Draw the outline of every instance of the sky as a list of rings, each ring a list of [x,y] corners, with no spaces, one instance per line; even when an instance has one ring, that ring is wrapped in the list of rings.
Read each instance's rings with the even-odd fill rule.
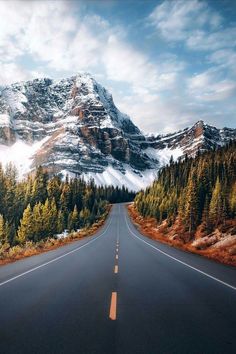
[[[88,72],[112,93],[116,105],[123,112],[129,114],[134,123],[145,133],[167,133],[181,129],[201,120],[218,127],[236,127],[236,1],[231,0],[95,0],[62,1],[62,0],[8,1],[0,0],[0,86],[19,81],[42,77],[58,78],[69,77],[79,72]]]

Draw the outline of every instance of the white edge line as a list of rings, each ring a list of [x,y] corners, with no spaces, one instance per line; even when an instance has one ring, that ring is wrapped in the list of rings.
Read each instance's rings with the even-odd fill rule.
[[[233,286],[215,277],[190,265],[174,257],[154,246],[137,236],[130,228],[127,221],[127,216],[125,216],[127,226],[129,230],[134,236],[135,237],[152,248],[156,250],[166,256],[176,261],[177,262],[182,264],[189,268],[198,272],[228,287],[234,290],[236,290],[236,287]]]
[[[104,231],[100,235],[93,239],[87,242],[83,245],[76,248],[66,253],[51,260],[40,265],[22,273],[7,280],[0,283],[0,287],[17,279],[18,278],[22,277],[36,270],[46,266],[59,260],[71,254],[76,252],[84,247],[88,246],[90,244],[98,239],[106,233],[111,224],[111,219],[108,225]]]

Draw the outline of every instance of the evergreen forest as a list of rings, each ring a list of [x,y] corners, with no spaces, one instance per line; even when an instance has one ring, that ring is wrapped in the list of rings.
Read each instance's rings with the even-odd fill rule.
[[[18,174],[16,169],[12,164],[8,164],[4,169],[0,164],[0,247],[6,248],[17,245],[23,245],[28,241],[37,242],[61,233],[66,229],[70,232],[82,228],[91,226],[94,222],[98,221],[107,210],[108,203],[132,201],[134,197],[134,193],[130,192],[124,187],[120,189],[112,186],[108,187],[99,187],[95,185],[93,180],[88,183],[81,179],[70,179],[67,177],[64,181],[58,176],[49,177],[48,173],[42,167],[38,167],[34,174],[29,176],[24,180],[18,180]]]
[[[198,152],[196,158],[190,158],[186,155],[184,159],[176,162],[171,158],[169,165],[160,170],[157,178],[152,185],[144,191],[139,192],[135,199],[135,206],[139,213],[144,217],[148,217],[155,218],[159,225],[166,219],[169,227],[173,225],[177,219],[181,222],[184,231],[188,232],[190,236],[194,234],[199,225],[204,233],[208,234],[218,227],[225,228],[228,221],[236,218],[236,142],[230,142],[227,146],[219,148],[213,151],[205,152]]]

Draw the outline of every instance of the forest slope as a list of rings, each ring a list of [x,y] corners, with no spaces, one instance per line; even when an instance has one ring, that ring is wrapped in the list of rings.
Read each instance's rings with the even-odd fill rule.
[[[236,265],[236,145],[234,141],[225,147],[198,155],[195,159],[186,157],[184,161],[172,162],[158,173],[158,179],[150,187],[136,195],[134,205],[131,209],[133,215],[144,231],[153,237],[180,247],[232,264]]]
[[[84,180],[75,178],[62,180],[57,176],[50,177],[47,171],[41,167],[38,167],[34,175],[29,175],[26,179],[19,181],[17,178],[17,169],[11,164],[7,165],[4,170],[0,163],[0,261],[17,257],[31,254],[43,249],[47,249],[60,243],[55,241],[63,239],[69,235],[74,233],[74,238],[85,236],[92,233],[102,222],[106,216],[109,209],[108,203],[129,201],[134,199],[134,193],[130,192],[124,187],[120,189],[111,186],[103,187],[99,187],[94,184],[94,181],[86,182]]]

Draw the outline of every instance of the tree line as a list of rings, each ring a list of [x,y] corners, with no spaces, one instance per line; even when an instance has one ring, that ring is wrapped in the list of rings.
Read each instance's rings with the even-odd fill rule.
[[[181,222],[185,231],[188,231],[190,236],[194,233],[200,224],[203,231],[207,234],[220,225],[225,225],[226,221],[230,219],[235,219],[236,215],[236,142],[230,142],[227,146],[203,153],[198,152],[196,158],[190,158],[186,155],[184,159],[176,162],[171,159],[169,165],[160,170],[157,177],[152,186],[141,192],[135,197],[135,206],[139,212],[144,217],[152,217],[156,219],[159,224],[166,219],[170,227],[178,218]]]
[[[57,234],[62,233],[66,228],[69,231],[75,231],[80,228],[88,227],[101,218],[107,209],[108,203],[131,201],[134,197],[134,193],[128,191],[126,187],[120,188],[111,186],[107,187],[97,187],[92,179],[88,184],[80,178],[70,179],[67,176],[64,181],[57,175],[50,178],[46,170],[41,167],[37,168],[34,174],[29,175],[25,180],[18,180],[18,175],[17,170],[12,164],[8,164],[4,169],[0,163],[0,246],[9,247],[19,244],[23,244],[27,241],[31,241],[36,242],[49,237],[53,237]]]

